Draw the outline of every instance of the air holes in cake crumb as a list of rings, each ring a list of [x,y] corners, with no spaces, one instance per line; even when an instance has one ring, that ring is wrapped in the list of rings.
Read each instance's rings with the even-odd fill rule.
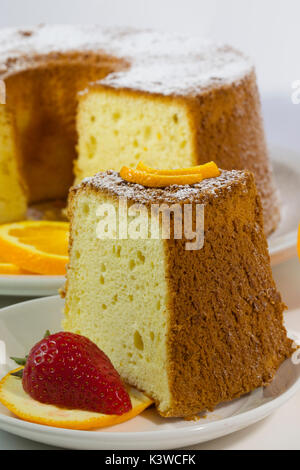
[[[116,293],[113,297],[113,301],[115,304],[118,300],[118,296]]]
[[[81,255],[79,251],[77,251],[76,249],[75,254],[76,259],[79,259]]]
[[[136,138],[133,142],[133,146],[136,147],[140,146],[139,145],[137,140]]]
[[[150,138],[152,130],[150,126],[147,126],[144,131],[144,136],[146,139]]]
[[[154,341],[155,336],[153,332],[151,330],[150,333],[150,337],[151,341]]]
[[[121,254],[121,246],[117,246],[116,252],[116,256],[120,258]]]
[[[136,263],[132,258],[129,262],[129,266],[130,270],[133,270],[135,268],[136,264]]]
[[[177,125],[178,121],[178,116],[179,115],[175,114],[174,113],[173,118],[174,123],[176,123]]]
[[[94,156],[96,151],[97,143],[96,138],[92,135],[87,143],[87,155],[89,159],[92,159]]]
[[[181,142],[180,147],[181,149],[182,147],[182,149],[186,147],[187,141],[185,140]]]
[[[130,302],[134,301],[133,300],[133,295],[129,295],[128,297]]]
[[[102,286],[105,282],[104,277],[102,274],[100,277],[100,284],[102,284]]]
[[[141,336],[139,332],[137,331],[135,331],[134,336],[134,343],[135,347],[139,350],[143,350],[144,348],[144,344]]]
[[[101,272],[106,272],[106,267],[105,263],[101,263],[101,268],[100,266]]]
[[[160,300],[158,300],[156,306],[158,311],[159,310],[161,309],[161,304]]]
[[[145,261],[145,256],[143,255],[141,251],[137,251],[137,256],[139,260],[143,265]]]
[[[160,132],[158,132],[157,135],[157,139],[160,140],[161,140],[162,136]]]
[[[121,118],[121,114],[118,112],[114,112],[116,113],[113,113],[112,117],[115,122],[116,122]]]
[[[106,304],[102,304],[102,309],[104,310],[108,309],[107,308]]]
[[[91,122],[95,122],[96,119],[94,115],[92,115],[90,119]]]
[[[87,203],[84,203],[82,209],[84,214],[87,215],[88,215],[90,211],[89,206]]]
[[[139,160],[141,156],[141,155],[142,154],[139,153],[135,154],[134,158],[137,160]]]

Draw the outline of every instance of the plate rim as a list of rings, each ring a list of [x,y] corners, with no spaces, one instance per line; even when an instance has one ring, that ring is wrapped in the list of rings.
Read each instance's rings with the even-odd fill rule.
[[[112,431],[108,432],[100,429],[88,430],[76,430],[61,428],[34,423],[26,421],[14,416],[8,416],[0,414],[0,428],[5,431],[2,425],[6,425],[17,430],[25,430],[60,437],[79,439],[100,434],[103,441],[121,440],[125,443],[132,442],[133,437],[139,443],[147,438],[158,437],[164,441],[173,437],[178,437],[178,433],[185,438],[193,435],[198,432],[216,432],[232,427],[232,431],[225,433],[229,434],[238,430],[233,426],[238,425],[239,429],[244,428],[263,419],[292,398],[300,389],[300,373],[294,383],[284,392],[279,396],[250,410],[243,411],[235,415],[212,422],[201,423],[197,422],[193,423],[189,426],[178,426],[174,429],[166,429],[146,431]],[[17,304],[11,305],[0,309],[0,318],[9,311],[14,309],[21,310],[24,304],[41,303],[61,303],[64,301],[57,295],[30,300],[26,300]]]

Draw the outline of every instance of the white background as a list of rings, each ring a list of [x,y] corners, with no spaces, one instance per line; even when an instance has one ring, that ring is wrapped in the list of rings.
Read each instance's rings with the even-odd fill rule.
[[[294,0],[0,0],[0,27],[8,26],[37,24],[42,22],[51,23],[95,23],[103,25],[126,25],[144,28],[148,27],[163,30],[185,32],[213,38],[219,41],[230,43],[240,48],[254,58],[257,68],[260,88],[263,93],[283,93],[289,98],[291,94],[291,83],[300,78],[300,0]]]

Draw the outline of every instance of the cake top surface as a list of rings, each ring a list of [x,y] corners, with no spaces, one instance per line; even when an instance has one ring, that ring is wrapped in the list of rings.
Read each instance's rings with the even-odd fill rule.
[[[240,185],[244,186],[247,192],[246,184],[249,178],[249,173],[244,171],[232,170],[230,171],[222,170],[221,175],[217,177],[204,179],[200,182],[193,185],[174,185],[164,188],[150,188],[137,184],[128,182],[121,178],[120,173],[110,170],[105,172],[101,172],[92,177],[86,178],[74,189],[87,188],[106,193],[111,196],[119,199],[123,198],[136,203],[147,205],[153,203],[161,204],[164,203],[172,204],[176,203],[193,202],[204,203],[212,197],[219,197],[225,189],[230,192],[234,186]]]
[[[0,77],[4,78],[10,74],[37,65],[41,62],[41,56],[56,52],[66,53],[72,51],[101,53],[127,62],[131,65],[120,71],[110,74],[98,83],[117,88],[133,88],[137,90],[168,95],[196,94],[211,87],[226,85],[240,80],[253,70],[252,62],[240,52],[228,46],[215,44],[199,37],[145,30],[117,28],[104,28],[94,25],[42,25],[24,29],[10,28],[0,29]]]

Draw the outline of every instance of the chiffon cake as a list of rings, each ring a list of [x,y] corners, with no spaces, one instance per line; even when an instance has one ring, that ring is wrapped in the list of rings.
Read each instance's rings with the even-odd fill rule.
[[[2,122],[0,134],[5,135],[13,133],[20,163],[14,182],[21,178],[28,187],[27,203],[31,204],[66,198],[74,179],[78,182],[83,178],[111,168],[117,170],[124,164],[134,166],[140,158],[150,165],[171,168],[200,164],[213,160],[223,169],[251,170],[254,174],[263,207],[266,233],[270,234],[277,226],[280,216],[278,202],[266,145],[254,67],[251,61],[238,51],[228,46],[213,44],[201,38],[184,35],[122,28],[105,28],[89,25],[42,25],[29,28],[5,28],[0,30],[0,79],[6,83],[6,99],[15,123],[15,131],[11,121]],[[22,218],[20,211],[11,204],[8,190],[2,215],[3,222]],[[6,188],[13,177],[2,172]]]
[[[84,180],[70,191],[69,212],[71,223],[69,257],[65,295],[64,329],[89,337],[107,354],[125,381],[143,391],[154,400],[159,413],[166,417],[188,417],[205,410],[212,410],[218,404],[241,396],[270,382],[281,363],[292,354],[293,348],[283,323],[284,305],[273,281],[263,224],[262,207],[252,173],[245,171],[223,170],[219,177],[207,179],[193,185],[174,185],[164,188],[149,188],[123,180],[117,172],[109,170]],[[125,201],[129,208],[140,207],[142,218],[151,219],[150,208],[154,205],[163,205],[164,210],[174,204],[184,210],[187,204],[193,208],[192,222],[195,227],[196,209],[200,204],[204,211],[204,242],[199,249],[186,250],[188,237],[175,238],[175,229],[171,229],[169,239],[162,236],[137,238],[120,236],[120,201]],[[97,236],[102,208],[116,227],[107,238]],[[177,217],[171,212],[171,226]]]

